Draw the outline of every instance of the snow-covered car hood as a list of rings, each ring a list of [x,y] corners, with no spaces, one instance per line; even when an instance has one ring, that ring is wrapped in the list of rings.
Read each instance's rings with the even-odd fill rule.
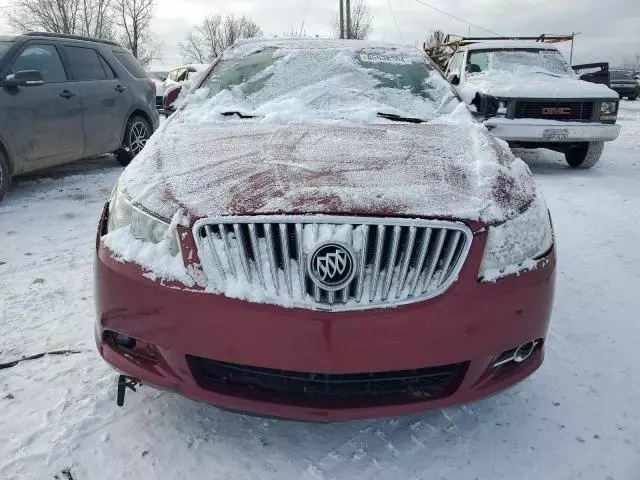
[[[588,82],[566,76],[557,76],[539,72],[515,73],[500,71],[491,71],[480,74],[468,75],[464,84],[459,88],[466,100],[469,94],[475,95],[476,91],[498,97],[511,98],[542,98],[546,99],[563,98],[572,99],[595,98],[601,99],[605,98],[618,99],[618,94],[605,85]]]
[[[498,222],[515,215],[529,204],[535,194],[535,183],[527,166],[512,155],[507,146],[492,138],[483,127],[470,120],[437,122],[414,125],[395,123],[371,125],[335,124],[276,124],[241,119],[210,123],[192,123],[178,114],[162,126],[121,176],[121,185],[134,202],[167,219],[181,211],[190,221],[211,215],[293,213],[374,215],[449,218]]]

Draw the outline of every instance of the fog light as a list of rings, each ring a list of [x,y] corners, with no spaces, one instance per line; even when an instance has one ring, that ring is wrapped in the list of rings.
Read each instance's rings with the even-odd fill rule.
[[[124,334],[119,333],[115,332],[112,332],[112,338],[114,343],[118,346],[128,349],[133,349],[136,345],[136,341],[135,339]]]

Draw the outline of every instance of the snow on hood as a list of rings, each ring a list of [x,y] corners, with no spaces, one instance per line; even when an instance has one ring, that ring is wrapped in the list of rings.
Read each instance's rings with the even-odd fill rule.
[[[468,74],[464,83],[459,90],[464,99],[473,98],[476,92],[480,92],[498,97],[511,98],[541,98],[548,99],[563,98],[572,99],[595,98],[601,99],[605,98],[618,99],[618,95],[605,85],[588,82],[568,76],[556,75],[533,69],[522,68],[515,72],[492,70],[476,74]]]
[[[121,185],[133,201],[166,218],[171,218],[180,208],[193,220],[211,215],[295,213],[374,215],[451,218],[497,222],[515,215],[529,204],[535,194],[535,183],[527,166],[513,156],[505,144],[494,139],[484,127],[474,122],[465,107],[461,105],[452,114],[424,124],[387,123],[371,125],[347,123],[292,123],[280,124],[253,119],[227,119],[215,122],[195,122],[193,115],[175,115],[161,127],[121,176]]]

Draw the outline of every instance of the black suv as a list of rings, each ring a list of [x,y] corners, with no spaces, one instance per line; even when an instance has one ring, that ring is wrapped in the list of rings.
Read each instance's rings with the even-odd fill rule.
[[[619,94],[620,98],[626,97],[632,101],[636,100],[640,95],[640,85],[636,79],[634,79],[633,72],[620,70],[611,70],[611,83],[610,88],[614,90]]]
[[[160,122],[155,106],[155,86],[133,55],[116,43],[84,37],[45,33],[29,33],[18,36],[0,36],[0,200],[5,195],[12,176],[43,168],[105,153],[114,152],[119,163],[126,165],[140,151]]]

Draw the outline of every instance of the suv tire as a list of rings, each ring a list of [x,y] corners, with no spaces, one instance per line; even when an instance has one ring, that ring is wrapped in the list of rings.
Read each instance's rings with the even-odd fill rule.
[[[628,100],[633,101],[637,100],[638,96],[639,95],[633,95],[628,97]]]
[[[2,200],[8,190],[11,180],[8,162],[2,153],[0,151],[0,201]]]
[[[131,161],[142,149],[151,135],[152,130],[146,119],[139,115],[133,115],[128,121],[125,130],[122,147],[115,152],[116,160],[123,166],[127,166]]]
[[[572,147],[565,152],[565,158],[570,167],[587,169],[593,167],[600,159],[604,149],[604,142],[590,142],[586,143],[583,143],[576,147]]]

